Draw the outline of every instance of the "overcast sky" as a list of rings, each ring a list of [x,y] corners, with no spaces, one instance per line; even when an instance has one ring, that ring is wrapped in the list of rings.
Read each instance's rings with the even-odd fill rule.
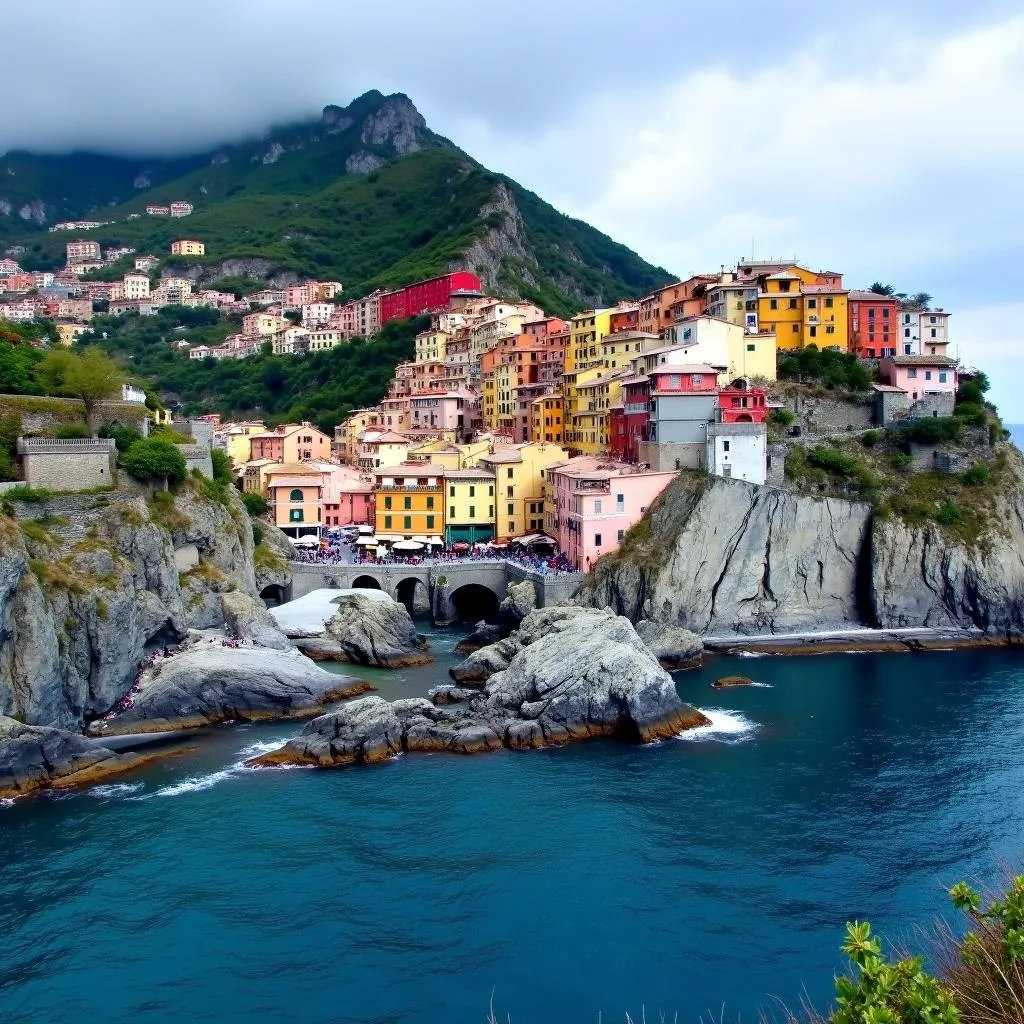
[[[145,9],[124,0],[93,0],[88,5],[18,4],[4,11],[6,102],[0,105],[0,152],[16,147],[61,151],[77,146],[146,154],[203,148],[352,99],[369,88],[408,93],[434,128],[480,159],[679,275],[735,262],[740,256],[793,256],[812,267],[843,271],[848,287],[888,280],[904,291],[928,291],[953,314],[952,335],[962,357],[991,371],[995,399],[1009,421],[1024,422],[1024,378],[1019,357],[1024,341],[1024,113],[1024,15],[1019,4],[996,0],[889,0],[698,3],[693,0],[489,0],[393,0],[386,6],[340,0],[180,0],[173,8]]]

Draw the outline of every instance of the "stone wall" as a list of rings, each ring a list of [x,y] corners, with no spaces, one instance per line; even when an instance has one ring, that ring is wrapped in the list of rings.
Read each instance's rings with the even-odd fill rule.
[[[114,464],[114,441],[110,439],[66,440],[23,439],[18,440],[18,452],[21,457],[24,481],[29,488],[63,491],[80,491],[112,486],[116,483],[116,472]]]
[[[766,462],[766,483],[770,486],[782,487],[785,482],[785,465],[789,447],[785,444],[773,444],[768,446]]]
[[[829,434],[852,430],[866,429],[875,424],[874,396],[865,396],[862,401],[850,402],[824,395],[795,394],[787,397],[788,405],[793,410],[804,433],[815,434]]]
[[[188,445],[182,444],[177,446],[185,459],[187,471],[191,473],[194,469],[199,469],[203,476],[211,480],[213,475],[211,448],[199,445]]]
[[[638,446],[638,462],[649,464],[653,471],[668,472],[684,469],[700,469],[706,466],[706,442],[697,443],[667,443],[641,442]]]
[[[17,417],[20,421],[22,434],[27,435],[50,432],[71,424],[84,424],[82,403],[78,400],[48,397],[0,395],[0,417]],[[131,424],[142,430],[142,421],[150,415],[149,409],[142,405],[117,401],[100,404],[97,414],[97,422],[118,422],[126,425]]]

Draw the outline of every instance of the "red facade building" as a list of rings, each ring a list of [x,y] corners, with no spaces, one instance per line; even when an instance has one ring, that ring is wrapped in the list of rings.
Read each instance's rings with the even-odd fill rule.
[[[848,296],[848,350],[859,357],[871,359],[892,355],[898,348],[900,313],[900,299],[867,291],[852,290]]]
[[[766,394],[763,388],[740,387],[735,384],[718,390],[719,417],[721,423],[763,423],[769,411],[766,406]]]
[[[397,291],[383,293],[380,297],[380,325],[392,320],[412,317],[429,310],[446,308],[453,292],[479,292],[481,288],[480,278],[467,271],[457,271],[439,277],[415,283]]]

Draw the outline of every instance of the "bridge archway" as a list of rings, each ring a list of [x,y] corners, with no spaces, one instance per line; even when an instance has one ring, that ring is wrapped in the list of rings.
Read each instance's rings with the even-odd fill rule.
[[[428,588],[421,579],[414,577],[409,577],[398,582],[395,591],[396,600],[405,606],[410,615],[428,615],[431,610],[430,594]]]
[[[352,589],[368,589],[383,590],[381,584],[372,576],[365,574],[355,578],[352,584]]]
[[[500,600],[497,594],[487,587],[480,584],[466,584],[453,591],[450,596],[450,601],[458,620],[476,622],[482,620],[497,623]]]
[[[285,588],[279,585],[269,585],[260,592],[260,597],[267,608],[271,608],[276,607],[284,603],[287,599]]]

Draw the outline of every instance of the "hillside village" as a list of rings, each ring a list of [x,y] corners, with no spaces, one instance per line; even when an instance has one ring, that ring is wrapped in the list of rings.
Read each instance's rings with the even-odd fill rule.
[[[730,271],[698,275],[609,308],[583,310],[567,319],[549,316],[537,305],[485,294],[478,277],[464,270],[342,302],[342,282],[307,281],[246,296],[195,288],[188,276],[155,276],[161,258],[117,250],[101,253],[98,244],[81,238],[67,244],[67,267],[57,275],[26,274],[10,259],[0,262],[0,281],[10,301],[0,307],[0,318],[17,321],[51,316],[65,346],[87,330],[95,305],[105,302],[111,315],[144,316],[167,306],[208,307],[239,316],[242,330],[215,346],[175,343],[190,360],[245,359],[265,351],[293,358],[372,338],[388,323],[428,315],[429,327],[416,335],[414,359],[397,365],[386,396],[375,406],[354,411],[329,435],[308,423],[223,422],[215,413],[197,417],[212,427],[212,443],[230,456],[241,490],[266,498],[272,521],[296,540],[360,523],[375,528],[372,550],[384,557],[390,544],[460,546],[522,542],[557,548],[579,570],[618,548],[627,533],[681,469],[758,483],[783,483],[788,449],[823,435],[870,431],[871,427],[952,416],[963,371],[949,354],[949,312],[876,289],[848,289],[839,273],[810,270],[795,261],[741,261]],[[864,384],[859,395],[802,397],[781,377],[793,378],[794,357],[817,350],[859,368]],[[118,281],[83,281],[83,274],[128,257],[135,267]],[[202,255],[202,242],[182,239],[173,254]],[[804,450],[790,467],[794,476],[807,467]],[[148,215],[182,216],[168,207]]]

